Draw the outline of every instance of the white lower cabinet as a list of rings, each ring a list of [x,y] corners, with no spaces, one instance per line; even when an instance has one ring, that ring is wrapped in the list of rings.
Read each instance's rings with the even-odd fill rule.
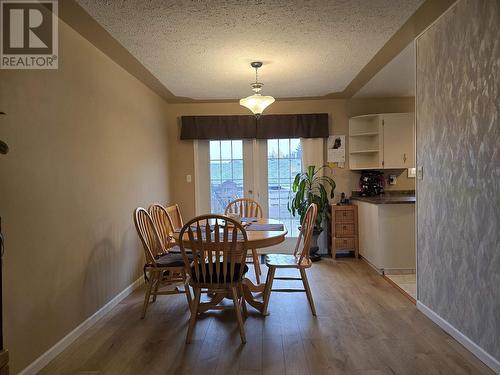
[[[375,268],[379,272],[393,273],[405,271],[415,270],[416,264],[415,237],[415,204],[377,204],[353,200],[352,204],[358,205],[359,248],[359,254]]]

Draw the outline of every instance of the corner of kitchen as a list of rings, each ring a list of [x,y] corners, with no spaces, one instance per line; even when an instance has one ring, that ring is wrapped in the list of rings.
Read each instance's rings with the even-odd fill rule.
[[[331,242],[332,256],[336,257],[352,253],[367,263],[391,284],[398,289],[414,303],[416,299],[416,261],[415,182],[416,178],[415,159],[415,138],[414,113],[388,113],[352,117],[349,121],[349,169],[359,175],[359,188],[352,192],[350,199],[342,199],[331,207]]]

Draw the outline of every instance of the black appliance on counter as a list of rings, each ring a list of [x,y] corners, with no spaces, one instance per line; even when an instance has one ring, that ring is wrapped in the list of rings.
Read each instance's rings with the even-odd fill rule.
[[[359,187],[361,196],[376,196],[384,193],[385,181],[384,177],[383,172],[375,171],[363,171],[360,178],[360,183]]]

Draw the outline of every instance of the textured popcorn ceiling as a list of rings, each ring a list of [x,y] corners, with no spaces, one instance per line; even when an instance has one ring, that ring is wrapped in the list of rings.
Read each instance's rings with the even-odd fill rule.
[[[77,0],[79,4],[148,69],[176,96],[198,99],[234,99],[252,94],[249,84],[254,78],[254,70],[248,65],[252,61],[259,60],[265,63],[260,72],[260,79],[265,85],[262,93],[279,97],[317,96],[342,91],[348,84],[420,5],[424,0],[341,0],[285,1],[281,0],[221,1],[101,0]]]
[[[354,95],[355,98],[377,97],[415,96],[415,44],[412,42],[381,70]]]

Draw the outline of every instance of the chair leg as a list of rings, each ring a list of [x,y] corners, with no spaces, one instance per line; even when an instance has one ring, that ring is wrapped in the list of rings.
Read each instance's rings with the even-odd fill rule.
[[[184,287],[187,300],[189,310],[191,311],[192,309],[192,298],[191,294],[190,287],[187,281],[184,283]]]
[[[275,267],[269,267],[267,276],[265,289],[264,292],[264,297],[262,315],[267,315],[267,310],[269,302],[272,286],[276,269]]]
[[[152,302],[156,302],[157,295],[159,288],[160,285],[163,277],[163,271],[161,271],[157,272],[158,275],[155,287],[154,288],[153,294],[153,298]]]
[[[256,249],[251,249],[253,261],[257,284],[260,284],[260,275],[262,274],[261,271],[259,259]]]
[[[244,325],[240,308],[239,301],[238,292],[236,287],[232,287],[231,289],[232,291],[233,301],[237,318],[242,343],[245,344],[246,342],[246,338],[245,334]]]
[[[151,272],[150,274],[150,278],[146,287],[145,297],[141,317],[141,319],[144,319],[149,302],[150,297],[152,288],[156,278],[156,272]]]
[[[316,312],[312,295],[308,281],[305,269],[300,269],[300,272],[303,284],[306,291],[307,298],[309,302],[310,306],[313,316],[316,316]]]
[[[243,314],[245,318],[248,316],[248,313],[245,298],[243,289],[243,285],[241,282],[239,285],[239,294],[241,297],[241,301]]]
[[[194,299],[191,311],[191,315],[189,323],[186,341],[186,344],[190,344],[192,336],[197,317],[197,314],[201,296],[201,288],[195,288],[194,291]]]

